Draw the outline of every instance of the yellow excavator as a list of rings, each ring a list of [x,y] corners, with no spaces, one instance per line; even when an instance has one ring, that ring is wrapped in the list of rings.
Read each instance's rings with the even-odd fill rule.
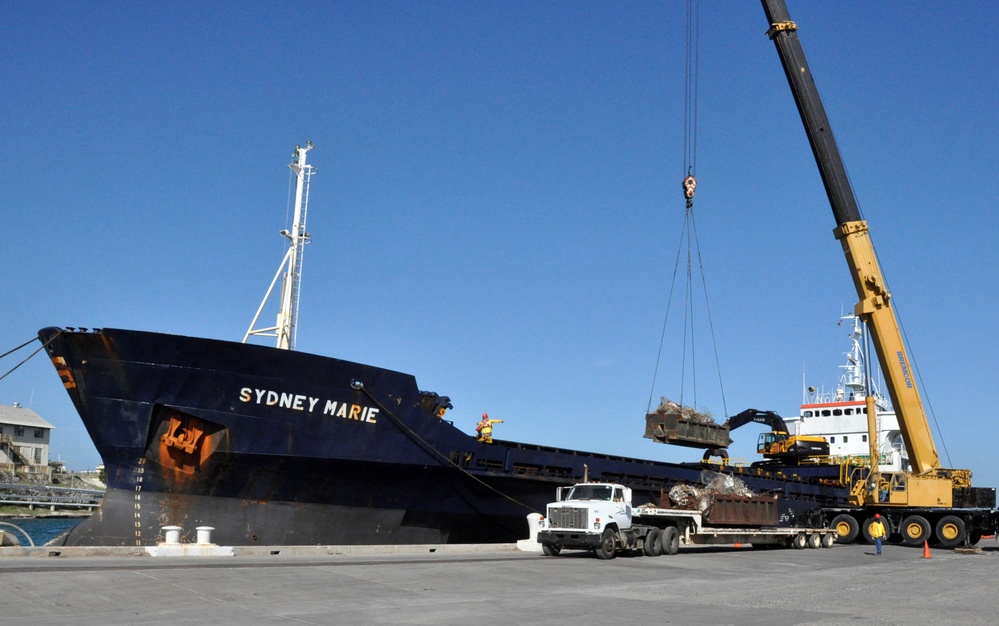
[[[795,463],[807,459],[814,459],[829,455],[830,449],[828,442],[820,436],[790,435],[783,417],[772,411],[762,411],[754,409],[748,409],[728,419],[724,425],[728,427],[729,432],[749,423],[760,423],[770,427],[770,432],[761,433],[758,440],[757,451],[767,459],[783,462]]]
[[[770,25],[767,35],[774,42],[815,157],[837,224],[833,234],[842,246],[859,299],[854,311],[867,326],[895,410],[913,471],[879,471],[874,397],[866,397],[870,459],[868,466],[843,466],[843,482],[851,487],[850,503],[833,521],[842,539],[852,540],[861,532],[868,538],[873,515],[878,512],[888,523],[890,532],[911,545],[923,545],[924,540],[952,547],[996,529],[995,488],[972,488],[970,470],[942,468],[893,307],[893,302],[874,249],[868,224],[862,217],[797,34],[798,26],[790,19],[784,0],[761,0]]]

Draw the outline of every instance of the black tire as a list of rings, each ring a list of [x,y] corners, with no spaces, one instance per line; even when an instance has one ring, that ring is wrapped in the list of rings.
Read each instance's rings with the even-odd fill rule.
[[[643,542],[643,553],[647,556],[660,556],[663,551],[662,532],[657,528],[650,528],[647,533]]]
[[[599,546],[595,549],[596,555],[603,560],[608,560],[613,559],[616,555],[616,542],[615,531],[610,528],[606,528],[601,536],[600,542]]]
[[[911,515],[904,519],[899,530],[904,544],[911,546],[920,546],[930,539],[932,530],[932,526],[925,517],[918,515]]]
[[[839,543],[850,543],[857,539],[860,530],[858,522],[852,515],[846,514],[840,514],[832,519],[831,528],[835,529],[838,535],[836,541]]]
[[[821,547],[822,536],[816,533],[807,536],[807,544],[808,548],[813,549],[817,549]]]
[[[794,549],[802,550],[807,547],[807,537],[804,533],[800,533],[792,537],[791,544]]]
[[[821,548],[832,548],[836,541],[836,535],[832,533],[827,533],[821,536]]]
[[[546,544],[542,544],[543,553],[547,556],[551,557],[558,556],[561,551],[561,547],[553,544],[544,543]]]
[[[937,522],[935,534],[937,541],[941,547],[952,548],[960,545],[964,543],[966,536],[966,527],[964,521],[959,517],[947,515],[943,517]]]
[[[679,550],[679,532],[677,528],[673,526],[667,526],[662,532],[662,552],[663,554],[672,556],[677,554]]]

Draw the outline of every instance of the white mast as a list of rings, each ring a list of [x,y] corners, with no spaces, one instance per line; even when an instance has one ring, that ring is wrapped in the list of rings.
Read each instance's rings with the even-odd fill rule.
[[[267,292],[243,339],[244,344],[251,335],[273,336],[277,338],[276,347],[280,349],[295,349],[302,266],[305,244],[310,242],[309,233],[305,231],[308,202],[310,177],[317,170],[306,163],[306,153],[314,147],[310,140],[304,147],[296,146],[292,163],[288,166],[296,175],[295,205],[292,230],[283,230],[279,233],[289,240],[289,247]],[[261,313],[272,292],[278,278],[282,276],[282,286],[280,306],[275,326],[266,328],[254,328]]]

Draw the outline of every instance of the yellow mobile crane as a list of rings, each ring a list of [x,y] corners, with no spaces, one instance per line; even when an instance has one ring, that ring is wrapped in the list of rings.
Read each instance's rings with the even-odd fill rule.
[[[834,233],[842,246],[859,299],[854,311],[867,325],[897,417],[912,467],[912,472],[879,472],[874,397],[866,397],[871,465],[847,468],[842,480],[850,486],[849,504],[832,520],[842,539],[851,540],[861,531],[869,539],[869,528],[874,513],[880,513],[904,542],[917,546],[928,540],[950,547],[996,530],[995,488],[972,488],[970,470],[942,468],[892,305],[892,300],[877,259],[868,226],[861,215],[798,36],[796,24],[790,20],[784,0],[761,0],[769,22],[768,36],[774,42],[815,157],[837,224]]]

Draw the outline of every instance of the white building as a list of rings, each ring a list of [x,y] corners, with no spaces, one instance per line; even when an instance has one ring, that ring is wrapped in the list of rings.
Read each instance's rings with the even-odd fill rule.
[[[0,405],[0,473],[28,475],[26,474],[42,475],[49,479],[49,461],[50,433],[55,427],[32,410],[15,403],[13,406]]]

